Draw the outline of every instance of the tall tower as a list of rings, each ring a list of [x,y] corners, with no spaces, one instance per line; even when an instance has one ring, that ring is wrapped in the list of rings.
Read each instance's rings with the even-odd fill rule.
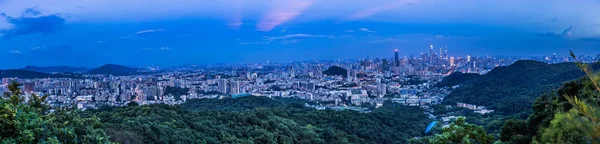
[[[447,45],[445,45],[445,49],[444,58],[446,59],[450,58],[448,56],[448,50]]]
[[[430,45],[429,61],[429,64],[433,64],[434,54],[433,45]]]
[[[443,59],[443,57],[442,48],[440,48],[439,58],[442,59]]]
[[[395,53],[395,60],[394,58],[395,67],[399,67],[399,58],[398,51],[396,48]]]

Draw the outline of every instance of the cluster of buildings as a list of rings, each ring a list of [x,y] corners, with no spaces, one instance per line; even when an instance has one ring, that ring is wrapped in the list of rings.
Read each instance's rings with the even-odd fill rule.
[[[457,103],[457,107],[465,108],[471,110],[472,110],[476,113],[485,114],[494,112],[494,110],[489,110],[484,106],[478,106],[473,104],[469,104],[458,102]]]
[[[454,72],[475,73],[485,73],[498,66],[505,66],[522,59],[532,59],[551,63],[566,62],[568,58],[555,56],[532,57],[474,57],[470,56],[458,57],[448,55],[447,47],[439,49],[438,54],[432,45],[427,53],[422,53],[419,57],[408,56],[400,57],[397,49],[393,54],[393,58],[372,59],[368,57],[356,60],[340,60],[247,64],[210,65],[202,66],[195,65],[175,68],[146,75],[114,76],[84,74],[83,78],[43,78],[33,79],[11,78],[2,78],[0,92],[7,92],[6,86],[11,80],[21,83],[25,99],[30,94],[49,95],[47,102],[53,106],[76,106],[81,109],[96,108],[102,105],[123,106],[130,102],[136,102],[140,104],[153,104],[157,103],[176,104],[182,103],[189,99],[200,98],[214,98],[235,97],[251,95],[273,97],[294,97],[319,102],[323,105],[331,107],[366,106],[381,106],[386,100],[407,105],[425,107],[432,105],[439,104],[447,94],[451,92],[452,88],[441,88],[435,86],[436,82],[440,81],[446,76]],[[345,69],[347,73],[340,75],[328,75],[323,72],[334,65]],[[586,56],[581,58],[585,60],[600,59],[599,57]],[[489,110],[474,108],[482,113],[489,113]],[[470,104],[456,106],[470,108]]]

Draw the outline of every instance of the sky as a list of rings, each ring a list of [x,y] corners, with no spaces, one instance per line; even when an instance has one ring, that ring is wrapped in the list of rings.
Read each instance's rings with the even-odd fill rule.
[[[600,0],[367,0],[192,0],[0,0],[0,61],[6,63],[0,65],[2,69],[23,67],[27,65],[44,66],[60,65],[93,67],[109,63],[133,66],[174,66],[190,64],[203,64],[319,60],[334,59],[358,59],[368,56],[382,58],[393,57],[393,51],[397,48],[402,56],[418,55],[422,52],[428,52],[431,44],[437,50],[446,46],[450,55],[459,57],[469,55],[535,56],[556,54],[567,55],[569,50],[582,54],[600,54]]]

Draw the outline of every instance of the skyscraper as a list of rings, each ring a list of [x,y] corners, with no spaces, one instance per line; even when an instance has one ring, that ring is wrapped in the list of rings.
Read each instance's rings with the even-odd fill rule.
[[[399,58],[398,51],[396,48],[395,53],[395,60],[394,58],[395,67],[399,67]]]
[[[239,94],[240,89],[239,84],[240,83],[234,80],[231,80],[229,83],[229,93],[232,94]]]
[[[289,71],[290,77],[293,77],[291,78],[295,77],[295,71],[293,65],[290,65],[289,67]]]
[[[385,59],[382,59],[381,65],[381,69],[384,71],[385,71],[389,70],[388,66],[388,62],[387,59],[383,58]]]
[[[449,59],[448,54],[448,49],[446,44],[445,49],[444,58],[447,59]]]
[[[219,79],[218,82],[218,89],[220,93],[227,94],[228,90],[227,87],[228,89],[228,83],[227,79]]]

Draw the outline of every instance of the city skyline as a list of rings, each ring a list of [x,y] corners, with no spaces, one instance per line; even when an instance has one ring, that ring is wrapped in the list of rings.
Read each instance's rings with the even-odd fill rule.
[[[262,1],[247,2],[233,1],[168,1],[154,0],[146,2],[133,1],[123,2],[110,0],[104,1],[82,1],[0,0],[0,60],[14,62],[0,67],[0,69],[19,68],[29,65],[42,66],[52,66],[61,65],[93,67],[109,63],[137,66],[149,65],[174,66],[191,64],[252,63],[271,61],[294,61],[348,59],[359,59],[367,55],[380,58],[391,58],[390,52],[398,48],[401,56],[418,56],[422,52],[428,52],[429,45],[435,45],[434,50],[448,46],[450,56],[494,56],[498,55],[515,56],[567,55],[570,49],[579,54],[597,55],[600,44],[600,15],[594,13],[600,2],[596,1],[484,1],[469,0],[458,2],[450,1],[408,0],[390,1],[386,0],[345,2],[340,0],[326,1],[322,0]]]

